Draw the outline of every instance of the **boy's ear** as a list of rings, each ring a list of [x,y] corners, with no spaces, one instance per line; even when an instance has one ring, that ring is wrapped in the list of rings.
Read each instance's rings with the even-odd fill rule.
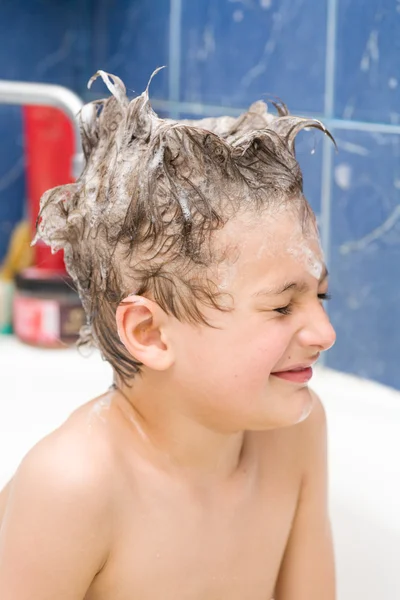
[[[152,369],[161,371],[169,368],[174,362],[173,348],[167,333],[167,324],[168,316],[160,306],[153,301],[141,296],[131,295],[123,300],[118,307],[116,313],[117,330],[121,341],[130,354],[137,360]]]

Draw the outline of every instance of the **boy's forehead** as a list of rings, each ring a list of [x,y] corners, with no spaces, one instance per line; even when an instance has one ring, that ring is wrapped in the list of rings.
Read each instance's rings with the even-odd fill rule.
[[[259,215],[259,219],[247,222],[237,219],[236,223],[230,224],[226,233],[228,237],[229,250],[225,267],[229,270],[231,282],[234,286],[252,286],[270,279],[276,280],[290,276],[296,276],[301,277],[302,273],[311,275],[319,280],[324,268],[323,255],[317,230],[314,225],[303,228],[296,218],[289,214],[282,215]],[[220,273],[224,272],[224,280],[226,281],[227,270],[223,269]]]
[[[314,251],[320,251],[319,235],[315,223],[311,221],[303,225],[289,210],[284,213],[276,214],[259,214],[232,220],[225,228],[225,240],[235,255],[235,249],[237,257],[255,259],[264,256],[273,257],[285,253],[292,248],[303,246],[312,247]]]

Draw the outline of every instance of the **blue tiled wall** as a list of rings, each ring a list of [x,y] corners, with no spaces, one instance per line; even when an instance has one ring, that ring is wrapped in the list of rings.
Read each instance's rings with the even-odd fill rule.
[[[88,69],[86,65],[90,41],[89,32],[89,17],[88,6],[78,0],[52,2],[51,0],[5,0],[0,3],[0,79],[35,81],[61,84],[80,92]],[[24,152],[21,112],[19,108],[0,105],[0,261],[4,255],[13,226],[23,216],[25,203]]]
[[[86,81],[99,67],[122,76],[130,91],[141,92],[155,66],[168,65],[153,81],[151,91],[155,108],[170,117],[238,113],[256,99],[273,95],[280,96],[293,112],[322,118],[337,138],[339,153],[317,133],[301,133],[296,149],[304,171],[306,192],[318,216],[325,250],[332,275],[332,300],[329,309],[338,333],[338,342],[325,361],[329,366],[387,383],[400,389],[400,370],[398,366],[400,319],[400,0],[317,0],[58,0],[10,0],[0,4],[0,78],[49,81],[69,86],[87,99]],[[19,109],[0,107],[0,258],[4,253],[10,230],[24,210],[23,145]],[[95,84],[92,94],[104,93],[104,88]]]
[[[242,107],[255,98],[263,97],[268,92],[278,95],[301,111],[322,112],[323,108],[325,55],[315,49],[324,49],[326,44],[326,3],[297,0],[246,1],[240,2],[205,0],[190,0],[182,3],[182,37],[181,100],[226,106]]]

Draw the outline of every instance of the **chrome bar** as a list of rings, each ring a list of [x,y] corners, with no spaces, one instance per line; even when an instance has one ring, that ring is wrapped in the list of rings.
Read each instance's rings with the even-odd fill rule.
[[[82,150],[81,139],[77,116],[83,106],[82,100],[73,92],[67,88],[58,85],[17,81],[0,80],[0,104],[19,105],[30,105],[51,106],[60,109],[71,120],[74,130],[75,150],[75,154],[72,161],[72,173],[75,179],[81,174],[84,164],[84,159]]]

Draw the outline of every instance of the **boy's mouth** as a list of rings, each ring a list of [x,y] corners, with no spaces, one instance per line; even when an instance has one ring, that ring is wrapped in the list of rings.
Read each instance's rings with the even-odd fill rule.
[[[271,373],[273,375],[282,379],[295,383],[299,383],[303,384],[308,382],[312,377],[313,373],[312,366],[302,367],[284,371],[280,371]]]
[[[313,357],[313,358],[302,364],[294,365],[289,369],[278,371],[273,372],[270,374],[283,379],[295,383],[303,384],[308,382],[312,378],[313,372],[312,365],[317,361],[319,357],[319,353]]]

